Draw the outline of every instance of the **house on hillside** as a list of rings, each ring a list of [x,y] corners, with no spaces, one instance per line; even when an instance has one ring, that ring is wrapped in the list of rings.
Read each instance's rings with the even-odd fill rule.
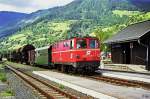
[[[146,21],[130,25],[129,26],[125,28],[121,31],[111,38],[105,41],[106,44],[110,45],[112,56],[112,61],[113,63],[122,64],[132,64],[145,65],[147,70],[150,70],[150,20],[149,20],[147,21]]]

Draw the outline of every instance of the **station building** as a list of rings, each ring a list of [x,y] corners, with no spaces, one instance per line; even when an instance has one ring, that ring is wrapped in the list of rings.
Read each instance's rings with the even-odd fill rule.
[[[149,20],[147,21],[146,21],[130,25],[119,32],[111,38],[105,41],[104,43],[108,44],[110,46],[112,55],[112,61],[113,63],[122,64],[131,64],[144,65],[146,66],[145,69],[150,71],[150,20]]]

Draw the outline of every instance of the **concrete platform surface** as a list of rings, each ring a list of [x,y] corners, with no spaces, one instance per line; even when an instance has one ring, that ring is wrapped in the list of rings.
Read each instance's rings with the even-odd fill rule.
[[[119,70],[128,71],[132,71],[144,73],[150,73],[149,71],[145,70],[145,65],[140,65],[126,64],[103,64],[102,62],[102,66],[101,66],[98,68],[107,69]]]
[[[120,78],[132,80],[142,81],[150,83],[150,75],[139,74],[129,73],[119,72],[109,71],[101,70],[96,71],[103,74],[101,75],[115,77]]]
[[[122,99],[150,99],[150,91],[139,88],[126,87],[113,85],[98,81],[96,81],[88,79],[81,77],[77,77],[68,75],[61,73],[54,72],[50,71],[33,71],[34,74],[41,76],[45,78],[53,81],[57,83],[59,83],[65,86],[67,86],[71,88],[81,92],[92,96],[96,98],[103,99],[113,99],[117,98]]]

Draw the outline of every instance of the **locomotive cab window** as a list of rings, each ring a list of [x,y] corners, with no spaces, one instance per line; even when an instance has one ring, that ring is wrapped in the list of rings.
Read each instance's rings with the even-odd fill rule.
[[[91,40],[90,41],[90,48],[97,48],[98,46],[97,40],[93,40],[95,39]]]
[[[63,45],[63,47],[68,47],[68,45],[69,47],[68,42],[64,42]]]
[[[85,39],[81,39],[77,40],[77,48],[87,48],[87,44]]]

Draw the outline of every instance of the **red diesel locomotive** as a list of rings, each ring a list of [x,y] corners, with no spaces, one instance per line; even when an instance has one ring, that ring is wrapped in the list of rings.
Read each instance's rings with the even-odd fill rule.
[[[50,62],[57,66],[57,65],[61,67],[63,69],[61,70],[67,71],[65,70],[71,69],[71,65],[73,69],[80,72],[83,71],[89,71],[93,72],[94,71],[99,67],[100,63],[100,52],[99,43],[98,39],[90,37],[86,37],[84,38],[74,38],[67,40],[62,41],[54,44],[55,45],[52,45],[50,49],[52,49],[52,60]]]

